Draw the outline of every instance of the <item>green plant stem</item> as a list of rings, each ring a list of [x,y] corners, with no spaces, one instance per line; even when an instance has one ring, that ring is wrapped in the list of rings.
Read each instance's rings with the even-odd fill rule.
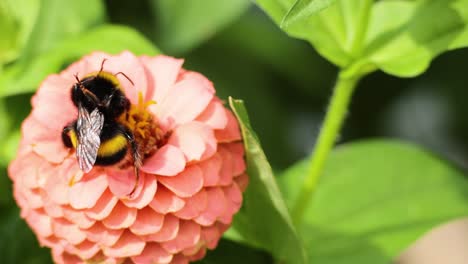
[[[309,173],[306,178],[299,193],[299,196],[292,211],[293,220],[297,226],[301,222],[306,209],[311,202],[312,195],[316,187],[327,157],[335,142],[344,120],[347,113],[349,103],[355,87],[360,78],[361,77],[344,77],[341,70],[338,76],[338,79],[335,85],[334,90],[329,107],[312,156],[309,165]]]

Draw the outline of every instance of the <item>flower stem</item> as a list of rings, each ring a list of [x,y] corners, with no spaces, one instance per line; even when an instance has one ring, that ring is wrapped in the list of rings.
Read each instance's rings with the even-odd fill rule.
[[[350,77],[345,77],[342,70],[338,76],[337,82],[335,85],[334,90],[329,107],[312,156],[309,162],[309,173],[300,190],[298,199],[297,199],[292,211],[293,220],[296,224],[300,224],[306,209],[311,202],[312,195],[316,187],[328,155],[336,140],[337,135],[341,128],[346,115],[351,97],[355,87],[360,78],[356,76]]]

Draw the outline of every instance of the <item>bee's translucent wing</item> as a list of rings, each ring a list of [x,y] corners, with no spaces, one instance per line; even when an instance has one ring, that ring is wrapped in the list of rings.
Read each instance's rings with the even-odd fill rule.
[[[77,122],[77,129],[78,143],[76,153],[80,169],[85,172],[89,172],[92,168],[96,160],[98,151],[100,144],[100,134],[102,130],[104,121],[104,116],[97,108],[92,111],[91,114],[83,107],[79,106],[78,109],[79,110]]]

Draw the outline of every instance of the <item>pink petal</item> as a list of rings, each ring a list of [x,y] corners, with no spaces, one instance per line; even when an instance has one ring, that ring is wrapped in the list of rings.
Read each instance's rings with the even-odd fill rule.
[[[231,201],[227,200],[226,199],[227,206],[226,210],[223,213],[223,214],[218,217],[218,221],[227,225],[230,225],[233,219],[234,214],[237,213],[239,207],[238,206],[233,204]]]
[[[77,182],[81,181],[81,180],[86,174],[82,171],[79,168],[78,170],[77,162],[74,162],[75,168],[77,168],[77,169],[76,173],[67,177],[68,179],[68,184],[70,187],[74,185]],[[95,167],[88,173],[93,173],[96,171],[101,170],[96,167]]]
[[[222,165],[220,173],[220,179],[218,183],[220,185],[226,186],[227,185],[231,185],[234,174],[234,167],[235,163],[233,155],[224,145],[226,144],[223,144],[219,146],[219,150],[218,152],[222,159]]]
[[[233,170],[233,175],[239,175],[245,172],[246,168],[246,164],[244,158],[245,150],[244,152],[244,147],[242,142],[235,142],[237,143],[221,144],[232,154]]]
[[[224,109],[224,107],[220,100],[216,98],[213,98],[209,105],[207,107],[196,119],[196,120],[204,123],[210,126],[211,128],[216,129],[223,129],[227,126],[228,120],[228,118]]]
[[[56,137],[56,135],[50,132],[43,124],[39,122],[35,116],[31,113],[23,122],[21,125],[21,129],[22,139],[26,145],[34,145],[38,142],[45,140],[54,140]]]
[[[158,149],[156,153],[150,157],[146,158],[142,167],[141,166],[141,170],[149,173],[167,176],[173,176],[181,172],[185,167],[185,157],[182,151],[176,147],[171,145],[166,145],[159,149]]]
[[[207,207],[205,211],[201,213],[199,217],[195,218],[195,221],[201,225],[207,226],[208,225],[212,225],[227,209],[227,202],[223,192],[220,188],[215,187],[207,189],[208,199],[208,203]]]
[[[85,241],[77,245],[72,245],[70,244],[66,245],[66,250],[71,253],[75,255],[77,255],[82,259],[90,259],[97,254],[100,250],[98,244],[85,240]]]
[[[29,204],[26,198],[26,194],[23,192],[22,188],[16,188],[16,185],[14,189],[13,187],[13,195],[16,202],[22,210],[21,211],[21,217],[25,217],[26,213],[31,209],[29,206]]]
[[[230,142],[234,141],[241,140],[241,137],[239,125],[235,117],[232,112],[227,109],[225,109],[226,115],[227,113],[228,122],[225,128],[221,130],[217,130],[215,131],[215,135],[218,141],[221,142]]]
[[[118,198],[116,197],[107,189],[101,196],[94,207],[87,210],[86,211],[86,215],[91,218],[97,220],[101,220],[107,217],[111,212],[114,208],[118,201]]]
[[[217,245],[220,238],[221,238],[221,234],[219,230],[216,225],[210,225],[212,226],[203,227],[201,232],[202,240],[206,242],[207,247],[210,249],[214,249]]]
[[[223,233],[227,231],[230,227],[230,225],[227,225],[220,222],[217,222],[216,225],[218,228],[221,234],[222,233]]]
[[[145,246],[145,241],[134,235],[130,231],[125,231],[116,244],[111,247],[103,248],[104,254],[110,257],[117,257],[115,258],[124,257],[130,257],[140,255],[143,250]]]
[[[60,165],[56,166],[53,164],[46,162],[43,159],[40,165],[39,163],[36,168],[37,168],[36,174],[37,178],[37,184],[39,188],[44,189],[49,178],[54,177],[63,177],[67,180],[70,175],[72,175],[78,170],[75,166],[73,161],[69,159],[65,159]],[[33,164],[29,164],[29,166],[33,166]]]
[[[32,153],[33,151],[31,143],[26,142],[26,135],[22,132],[21,132],[23,136],[20,140],[18,146],[16,156],[17,159],[20,159],[19,158]],[[26,122],[25,120],[23,123]]]
[[[76,245],[82,242],[86,239],[86,234],[75,225],[67,220],[66,220],[62,218],[58,218],[53,221],[52,224],[53,231],[56,236],[62,238],[66,240],[70,243]]]
[[[181,69],[183,63],[183,59],[174,59],[174,58],[162,55],[153,58],[144,56],[140,57],[140,59],[149,72],[153,78],[154,86],[151,90],[152,94],[150,93],[147,94],[146,100],[154,100],[158,103],[162,102],[174,84]]]
[[[138,94],[140,91],[144,97],[146,95],[147,83],[147,75],[144,67],[140,60],[131,53],[127,51],[125,51],[117,55],[111,55],[100,52],[95,52],[83,59],[87,61],[87,67],[80,69],[79,75],[81,79],[86,75],[100,70],[103,59],[107,59],[104,65],[103,71],[115,74],[122,72],[134,83],[133,85],[124,75],[120,74],[116,75],[119,80],[122,87],[125,92],[125,94],[132,104],[136,104],[138,101]]]
[[[204,256],[206,250],[204,249],[206,248],[202,248],[204,245],[204,241],[199,241],[201,242],[192,247],[187,248],[182,251],[182,254],[188,257],[189,257],[190,260],[197,260],[199,256],[203,255]]]
[[[195,79],[184,79],[174,85],[167,95],[164,100],[157,104],[149,106],[149,109],[157,116],[161,126],[166,130],[170,130],[176,126],[182,124],[192,121],[204,111],[213,97],[213,93],[204,86],[205,84]]]
[[[159,232],[152,234],[146,236],[144,240],[149,241],[159,242],[171,240],[175,238],[178,234],[179,230],[179,219],[176,217],[170,214],[164,216],[164,220],[163,225],[160,230]]]
[[[41,210],[32,210],[30,211],[29,211],[25,218],[27,222],[36,233],[41,236],[45,237],[49,236],[53,234],[52,225],[52,220],[49,216],[45,215],[43,211]]]
[[[157,232],[162,229],[164,219],[164,215],[156,212],[152,209],[150,207],[146,207],[146,208],[139,210],[137,216],[136,220],[130,228],[133,233],[137,235],[147,235],[152,234]]]
[[[188,264],[189,262],[190,261],[186,257],[181,254],[178,254],[174,256],[172,261],[171,264]]]
[[[23,153],[26,151],[32,150],[44,159],[53,163],[59,163],[63,161],[65,157],[69,155],[70,150],[65,147],[61,139],[61,133],[63,126],[58,131],[53,131],[45,125],[39,122],[33,114],[30,114],[23,123],[21,127],[22,137],[19,154]]]
[[[45,178],[44,189],[46,192],[48,197],[55,203],[61,205],[69,203],[69,190],[70,178],[72,178],[76,175],[80,173],[77,162],[71,159],[66,159],[57,169],[53,171],[53,175],[52,175],[46,179]]]
[[[42,208],[44,205],[44,201],[42,191],[41,193],[40,189],[28,189],[24,188],[23,191],[25,195],[25,197],[28,202],[29,208],[35,209],[40,208]]]
[[[143,251],[139,256],[132,257],[132,260],[136,263],[154,263],[165,264],[170,263],[173,257],[173,255],[169,253],[162,248],[160,247],[158,243],[147,243],[144,250]]]
[[[137,209],[133,208],[129,208],[124,205],[123,203],[119,202],[118,202],[108,217],[103,220],[103,224],[107,227],[111,229],[116,229],[127,228],[131,226],[134,222],[136,218],[137,213]]]
[[[113,169],[107,169],[107,177],[109,188],[114,195],[120,198],[130,195],[135,185],[136,177],[133,167],[125,170]],[[139,185],[142,185],[143,182],[140,180]]]
[[[64,263],[69,264],[84,264],[83,261],[76,256],[68,253],[61,250],[55,250],[55,247],[52,252],[52,256],[55,263],[59,263],[60,264]]]
[[[180,218],[186,220],[192,219],[200,215],[200,213],[204,211],[207,205],[207,194],[205,190],[201,189],[199,192],[191,197],[185,199],[186,202],[184,208],[183,208],[173,214]]]
[[[98,222],[96,222],[93,226],[83,231],[86,233],[87,237],[90,241],[94,242],[101,246],[110,247],[114,245],[119,239],[123,233],[124,229],[109,229],[105,227],[102,223]]]
[[[156,194],[154,198],[150,203],[149,206],[155,210],[157,212],[162,213],[160,214],[165,214],[178,211],[179,210],[184,206],[185,202],[184,200],[178,197],[168,190],[163,186],[159,187],[158,188]]]
[[[82,211],[76,210],[68,206],[62,206],[63,210],[64,218],[80,227],[80,228],[85,229],[90,227],[96,222],[95,220],[90,218]]]
[[[32,142],[34,151],[49,161],[55,163],[60,163],[68,155],[69,151],[63,144],[61,138],[62,129],[76,117],[77,113],[76,107],[72,104],[70,94],[73,83],[57,75],[51,75],[44,81],[34,97],[32,99],[33,110],[30,117],[38,122],[33,125],[36,130],[29,130],[24,126],[22,132],[26,134],[34,133],[38,134],[31,137],[37,139]]]
[[[147,174],[143,174],[139,176],[142,177],[142,181],[144,181],[144,184],[142,189],[138,195],[132,199],[125,199],[125,198],[121,200],[126,206],[135,208],[140,209],[148,205],[154,198],[155,194],[157,190],[157,181],[155,176],[153,175]]]
[[[185,70],[180,74],[179,79],[180,80],[184,80],[186,79],[191,80],[195,80],[201,84],[202,84],[203,87],[209,91],[214,94],[216,92],[212,82],[206,77],[200,73],[192,71]]]
[[[31,100],[33,109],[32,114],[40,123],[46,127],[49,132],[54,133],[58,133],[70,122],[77,116],[77,109],[73,104],[71,98],[71,89],[74,83],[71,79],[65,79],[58,75],[51,75],[45,79]]]
[[[39,187],[38,176],[38,167],[45,163],[43,159],[34,153],[30,153],[14,160],[10,165],[8,169],[9,175],[14,177],[15,181],[19,182],[20,185],[26,188],[34,188]]]
[[[80,60],[72,63],[66,68],[61,72],[59,74],[62,78],[70,80],[71,83],[75,83],[76,81],[75,75],[78,75],[79,78],[84,78],[82,77],[92,72],[96,71],[96,69],[92,68],[89,62],[86,58],[90,57],[88,56],[90,55],[83,57],[85,58]],[[96,55],[99,52],[95,52]]]
[[[217,186],[219,181],[221,168],[222,164],[222,160],[221,156],[217,153],[215,153],[212,157],[197,164],[198,165],[199,165],[203,172],[204,186],[205,187],[213,186]]]
[[[158,176],[158,181],[178,196],[183,197],[189,197],[193,195],[199,191],[203,186],[203,174],[199,166],[195,165],[187,167],[184,171],[177,175],[172,177]]]
[[[60,163],[67,157],[69,153],[69,149],[65,148],[62,141],[56,140],[56,139],[61,138],[61,134],[57,134],[55,139],[49,141],[44,140],[36,143],[33,147],[34,152],[36,153],[48,161],[52,163]]]
[[[43,247],[58,248],[62,247],[61,246],[60,242],[62,241],[53,235],[47,237],[43,237],[39,235],[40,236],[37,236],[39,243],[40,246]]]
[[[98,252],[92,259],[88,260],[88,263],[82,263],[85,264],[91,264],[89,263],[96,264],[94,263],[99,264],[130,264],[123,258],[113,258],[105,256],[102,250]]]
[[[187,162],[196,161],[208,158],[213,155],[216,151],[217,147],[217,143],[213,133],[213,130],[206,125],[199,122],[195,121],[188,123],[184,124],[176,128],[168,140],[168,144],[174,145],[180,149],[185,155]]]
[[[198,242],[200,238],[200,234],[201,230],[200,225],[197,224],[191,221],[181,221],[178,234],[176,238],[172,240],[165,242],[161,243],[161,246],[167,251],[174,254],[179,252],[187,248],[195,246]]]
[[[71,186],[69,192],[69,198],[70,204],[73,208],[77,209],[92,208],[107,188],[108,186],[107,182],[107,178],[105,174],[100,174],[96,175],[88,174],[88,176]]]
[[[245,191],[248,185],[249,181],[248,175],[244,173],[234,178],[235,181],[243,193]]]
[[[206,248],[202,248],[195,253],[197,254],[190,255],[186,254],[184,250],[183,254],[184,252],[184,255],[188,256],[189,259],[192,263],[192,261],[196,261],[201,259],[205,257],[206,253]]]
[[[225,194],[227,199],[240,206],[242,203],[243,198],[242,197],[242,193],[239,187],[236,182],[233,182],[230,186],[226,187],[223,188]]]
[[[58,218],[63,217],[63,211],[61,206],[57,204],[56,204],[47,197],[46,197],[44,201],[44,209],[47,215],[51,216],[49,217]]]

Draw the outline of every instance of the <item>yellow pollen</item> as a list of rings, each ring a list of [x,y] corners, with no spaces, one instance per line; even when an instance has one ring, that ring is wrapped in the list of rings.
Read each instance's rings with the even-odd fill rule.
[[[118,119],[119,122],[124,125],[132,132],[139,147],[139,150],[143,156],[151,155],[157,148],[160,141],[162,137],[162,132],[159,128],[156,121],[151,113],[147,110],[148,106],[152,105],[157,103],[154,101],[150,101],[144,102],[143,96],[141,92],[138,93],[138,104],[132,104],[127,112],[122,114]]]
[[[68,186],[71,187],[76,183],[75,176],[76,178],[76,174],[73,174],[68,183]]]

